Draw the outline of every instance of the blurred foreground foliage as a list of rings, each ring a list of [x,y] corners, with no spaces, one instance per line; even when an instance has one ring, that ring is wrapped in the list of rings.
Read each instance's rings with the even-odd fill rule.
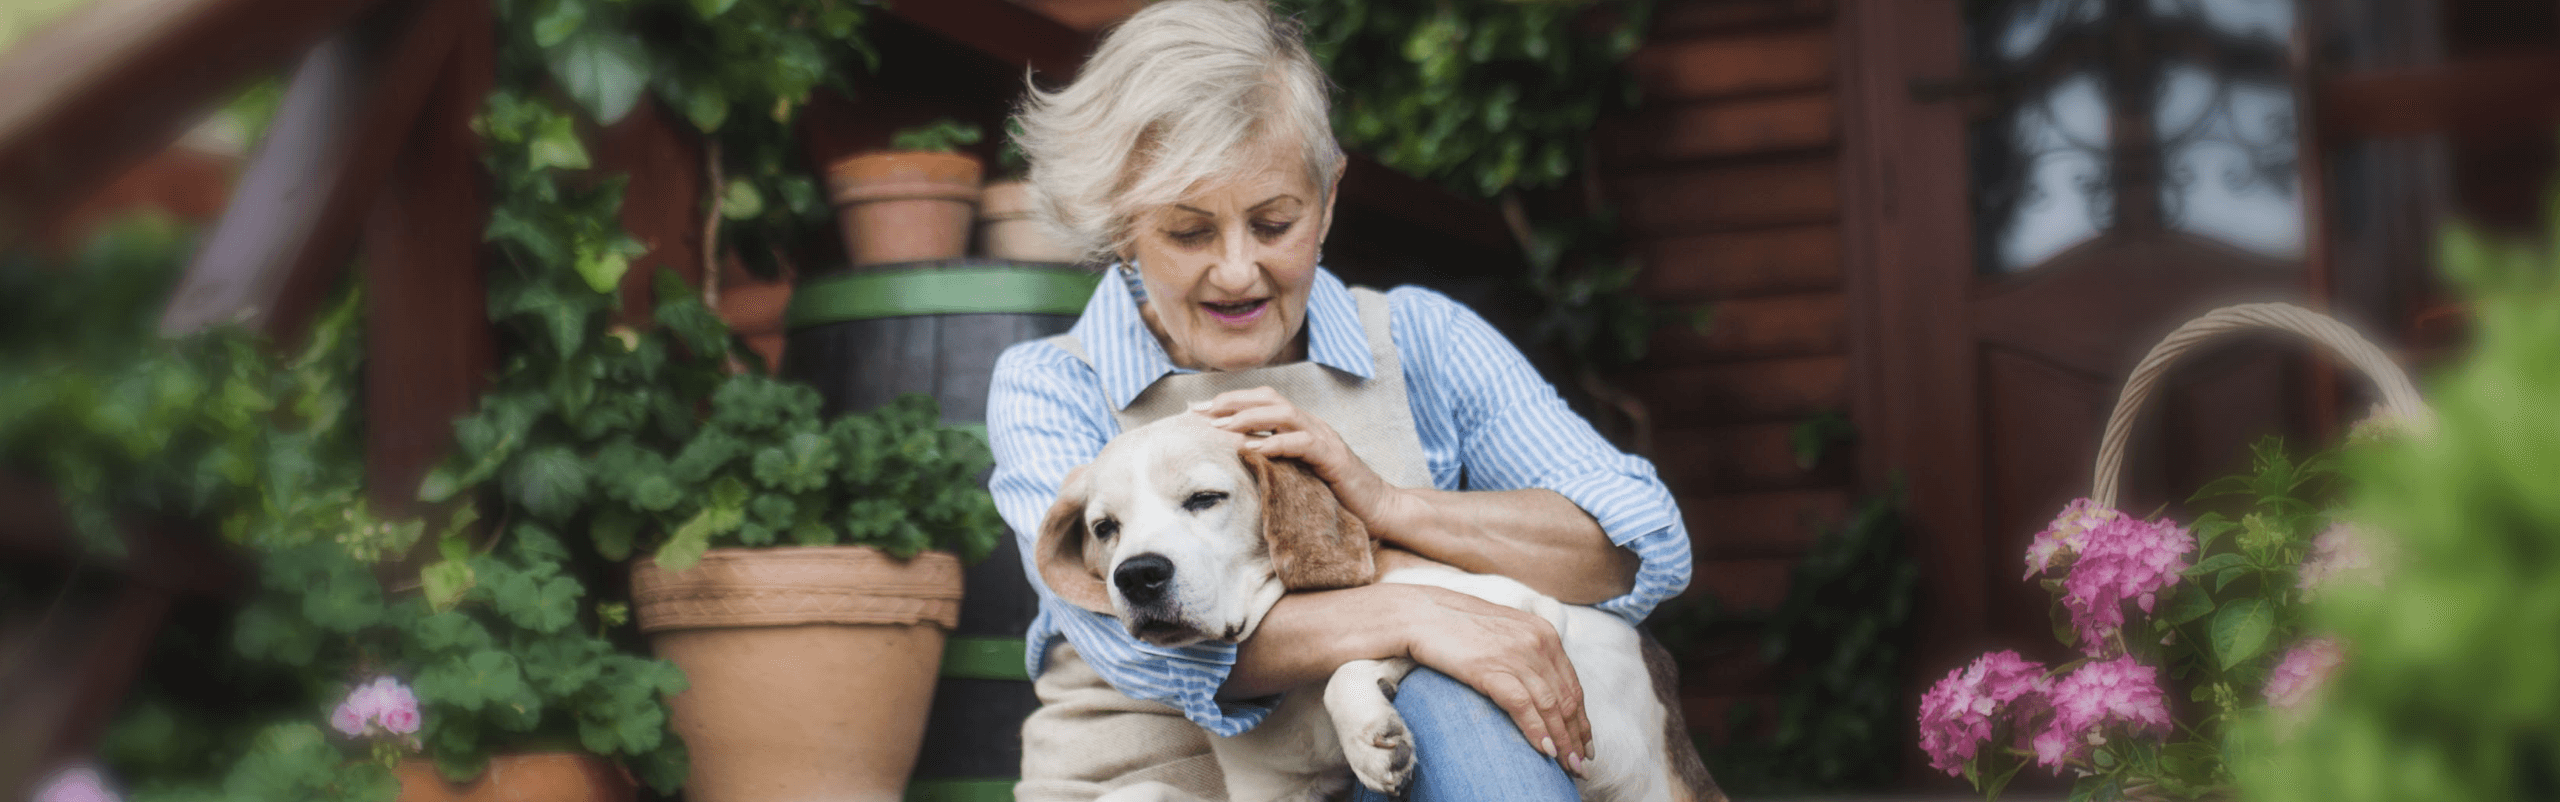
[[[2248,799],[2354,802],[2365,800],[2508,800],[2560,798],[2560,638],[2560,486],[2560,194],[2549,207],[2549,240],[2503,243],[2462,227],[2445,233],[2438,249],[2439,269],[2471,297],[2473,345],[2459,363],[2427,384],[2434,424],[2350,453],[2344,467],[2356,487],[2347,516],[2387,545],[2379,585],[2346,585],[2314,602],[2310,623],[2347,643],[2346,658],[2308,720],[2291,727],[2273,719],[2257,722],[2251,745],[2265,761],[2232,761]]]

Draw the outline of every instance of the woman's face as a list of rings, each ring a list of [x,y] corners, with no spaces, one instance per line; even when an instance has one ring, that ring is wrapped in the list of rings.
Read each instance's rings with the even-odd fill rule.
[[[1221,182],[1203,186],[1184,200],[1140,213],[1131,221],[1136,233],[1132,248],[1149,301],[1141,311],[1175,364],[1192,369],[1230,371],[1250,369],[1303,358],[1301,334],[1320,247],[1331,220],[1330,192],[1320,196],[1293,141],[1265,142],[1247,157],[1258,167]]]

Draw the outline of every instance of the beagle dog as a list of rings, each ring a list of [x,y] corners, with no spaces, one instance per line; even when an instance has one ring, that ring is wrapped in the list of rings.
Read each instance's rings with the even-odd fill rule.
[[[1195,413],[1182,413],[1127,432],[1108,443],[1092,463],[1069,472],[1037,535],[1036,562],[1045,584],[1068,603],[1117,617],[1135,638],[1161,646],[1247,639],[1284,592],[1389,582],[1440,586],[1541,616],[1556,628],[1584,687],[1595,755],[1576,784],[1586,800],[1718,802],[1723,799],[1689,741],[1676,701],[1676,677],[1667,652],[1617,616],[1587,607],[1562,604],[1506,577],[1468,573],[1392,550],[1383,576],[1378,546],[1308,465],[1235,448],[1236,439]],[[1380,793],[1399,794],[1413,775],[1413,743],[1390,699],[1414,662],[1399,658],[1346,662],[1321,686],[1288,691],[1262,725],[1235,737],[1210,739],[1233,802],[1339,798],[1354,779]],[[1149,784],[1116,790],[1104,800],[1182,799],[1170,786]]]

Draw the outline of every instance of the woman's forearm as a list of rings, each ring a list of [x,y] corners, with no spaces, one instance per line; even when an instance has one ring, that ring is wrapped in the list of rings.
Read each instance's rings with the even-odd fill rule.
[[[1406,656],[1408,647],[1396,616],[1381,615],[1379,611],[1405,609],[1412,603],[1401,597],[1410,593],[1413,586],[1371,585],[1337,590],[1288,593],[1265,615],[1252,636],[1239,644],[1236,663],[1218,694],[1225,699],[1251,699],[1278,693],[1328,677],[1342,664],[1355,660]]]
[[[1570,500],[1550,490],[1464,491],[1406,488],[1397,492],[1396,508],[1370,520],[1373,535],[1419,554],[1470,572],[1496,574],[1515,579],[1544,594],[1572,604],[1595,604],[1631,591],[1640,562],[1633,552],[1612,544],[1595,519]]]

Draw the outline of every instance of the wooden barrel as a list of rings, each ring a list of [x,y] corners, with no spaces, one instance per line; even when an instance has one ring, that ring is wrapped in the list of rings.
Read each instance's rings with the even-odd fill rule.
[[[984,430],[984,414],[994,361],[1004,348],[1022,341],[1063,333],[1072,325],[1098,282],[1098,273],[1066,264],[964,259],[884,265],[805,276],[795,289],[786,318],[790,331],[783,373],[816,386],[829,414],[873,409],[908,392],[923,392],[939,402],[944,423]],[[1036,598],[1026,582],[1015,540],[1006,532],[989,558],[966,570],[959,623],[948,639],[920,757],[908,790],[908,800],[952,801],[1009,800],[1021,763],[1020,723],[1038,704],[1024,669],[1024,635],[1036,611]]]

